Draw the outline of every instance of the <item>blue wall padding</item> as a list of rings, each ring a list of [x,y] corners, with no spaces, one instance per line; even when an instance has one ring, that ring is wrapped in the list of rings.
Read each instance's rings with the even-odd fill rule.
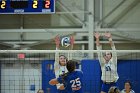
[[[81,62],[83,74],[84,76],[84,92],[87,93],[99,93],[100,91],[101,81],[100,77],[101,79],[101,74],[100,65],[98,61],[96,60],[82,60]]]
[[[55,78],[54,72],[53,68],[55,67],[53,67],[54,61],[52,60],[46,60],[42,61],[42,89],[43,89],[45,93],[56,93],[56,87],[54,86],[49,85],[49,83],[50,79]]]
[[[120,89],[123,89],[124,87],[124,83],[126,80],[130,80],[132,83],[132,87],[135,92],[135,93],[139,93],[140,89],[140,60],[119,60],[118,63],[118,69],[119,77],[118,84]]]
[[[83,90],[84,88],[84,93],[100,93],[101,85],[102,84],[101,79],[101,72],[100,65],[98,60],[82,60],[81,63],[82,69],[84,76],[84,85]],[[135,91],[137,93],[140,91],[140,60],[118,60],[118,72],[119,76],[118,85],[120,89],[123,89],[124,85],[124,81],[129,79],[132,82],[133,88]],[[42,62],[42,87],[45,92],[46,93],[58,93],[56,92],[56,88],[55,86],[51,86],[48,84],[49,80],[55,77],[54,74],[54,70],[53,72],[54,67],[53,67],[54,61],[52,60],[46,60]],[[53,68],[50,69],[49,68],[48,64],[51,64]],[[51,92],[48,92],[49,91]]]

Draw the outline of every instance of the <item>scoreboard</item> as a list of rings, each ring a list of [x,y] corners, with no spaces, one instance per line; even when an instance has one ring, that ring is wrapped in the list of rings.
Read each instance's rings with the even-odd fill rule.
[[[0,0],[0,14],[46,14],[55,13],[55,0]]]

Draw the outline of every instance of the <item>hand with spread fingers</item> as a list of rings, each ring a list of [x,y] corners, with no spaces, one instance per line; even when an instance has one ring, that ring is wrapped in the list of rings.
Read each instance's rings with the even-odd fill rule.
[[[60,37],[57,35],[54,40],[55,40],[56,47],[59,48],[60,44]]]
[[[95,38],[98,39],[100,38],[100,35],[97,31],[95,34]]]

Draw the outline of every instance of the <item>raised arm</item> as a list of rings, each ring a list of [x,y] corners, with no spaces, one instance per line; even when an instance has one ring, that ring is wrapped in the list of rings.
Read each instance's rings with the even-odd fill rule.
[[[57,75],[57,71],[59,70],[59,53],[55,53],[55,58],[54,69],[56,77],[60,75]],[[57,35],[54,40],[55,40],[56,48],[56,50],[59,50],[60,40],[59,36]]]
[[[71,50],[73,50],[74,40],[74,35],[73,35],[71,36],[70,37],[70,46],[71,44],[70,49]]]
[[[59,62],[59,53],[55,53],[55,60],[54,67],[55,77],[58,78],[60,73],[59,70],[59,65],[60,67]],[[58,79],[52,79],[49,83],[52,85],[56,85],[57,89],[62,90],[64,90],[65,89],[63,84],[61,84],[56,80]],[[56,48],[56,50],[59,50],[60,48],[60,39],[58,35],[57,35],[54,40],[55,40]]]
[[[112,38],[111,33],[108,33],[108,32],[103,35],[108,38],[110,45],[113,51],[114,49],[115,51],[115,46],[113,40],[112,42]]]
[[[54,39],[56,46],[57,49],[59,49],[60,45],[60,37],[57,35]]]
[[[100,35],[97,31],[95,34],[96,42],[96,46],[100,46],[100,40],[99,37],[100,39]]]
[[[105,33],[104,36],[108,38],[110,45],[112,49],[112,50],[116,50],[115,45],[112,39],[111,33]],[[113,61],[117,61],[117,53],[116,52],[112,52],[112,57]]]
[[[96,42],[96,46],[97,50],[101,50],[100,39],[100,35],[97,31],[97,33],[95,33]],[[102,52],[98,52],[97,55],[98,53],[98,57],[100,64],[103,65],[101,63],[105,62],[102,60],[104,60],[103,57]]]

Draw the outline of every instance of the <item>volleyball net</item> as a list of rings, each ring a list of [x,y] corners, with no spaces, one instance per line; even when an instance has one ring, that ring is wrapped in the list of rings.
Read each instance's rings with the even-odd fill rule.
[[[45,83],[47,83],[49,79],[53,78],[53,74],[54,74],[53,70],[54,68],[53,63],[54,65],[55,54],[57,53],[60,55],[65,55],[69,60],[72,59],[80,61],[79,67],[83,72],[85,76],[84,77],[84,88],[84,92],[87,93],[96,93],[100,91],[101,83],[100,79],[101,75],[100,68],[98,60],[98,56],[97,53],[103,53],[107,51],[112,52],[116,52],[119,66],[118,66],[120,81],[123,81],[127,79],[131,79],[135,83],[134,85],[138,84],[140,76],[140,73],[138,72],[140,64],[140,50],[99,50],[101,51],[95,50],[0,50],[0,78],[0,86],[1,93],[37,93],[38,88],[39,89],[43,89],[46,93],[54,93],[55,89],[50,86]],[[123,86],[123,82],[118,83],[120,84],[120,88],[124,87]],[[139,88],[135,87],[135,91]],[[47,65],[49,64],[49,61],[51,65]]]

